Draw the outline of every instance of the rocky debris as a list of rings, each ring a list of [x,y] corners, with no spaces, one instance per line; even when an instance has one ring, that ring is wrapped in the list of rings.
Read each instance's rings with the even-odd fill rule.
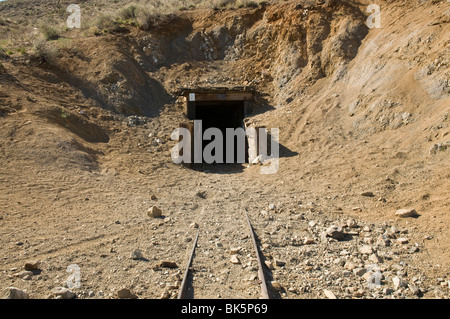
[[[430,148],[429,153],[431,155],[435,155],[441,152],[445,152],[449,147],[450,149],[450,141],[448,141],[444,143],[439,143],[435,144]]]
[[[32,278],[31,277],[35,274],[31,271],[22,271],[18,273],[16,273],[12,276],[20,278],[24,280],[28,280]]]
[[[272,203],[270,204],[269,205],[269,210],[276,210],[276,205]]]
[[[63,287],[57,287],[51,290],[51,297],[55,299],[73,299],[76,297],[75,293],[68,289]]]
[[[420,298],[426,295],[424,288],[424,278],[420,270],[409,266],[411,251],[419,245],[401,244],[406,234],[414,235],[411,229],[390,225],[386,222],[379,224],[366,224],[360,220],[346,218],[330,220],[329,216],[318,214],[319,208],[315,212],[309,211],[299,214],[290,212],[289,217],[281,216],[283,223],[274,218],[259,239],[264,247],[265,264],[271,271],[273,275],[282,286],[291,288],[284,291],[288,297],[293,294],[308,298],[328,298],[323,291],[328,289],[336,296],[344,298]],[[439,297],[445,296],[448,282],[444,280],[445,290],[438,285],[440,290]],[[277,266],[277,260],[284,260],[288,261],[283,267]],[[427,289],[433,295],[435,288]],[[302,283],[293,288],[293,283]],[[316,240],[322,236],[321,242]],[[342,240],[345,235],[351,235]]]
[[[305,237],[303,241],[303,244],[306,245],[311,245],[315,243],[315,240],[314,239],[309,237]]]
[[[189,227],[192,228],[197,229],[195,228],[199,228],[199,227],[198,223],[192,222],[194,223],[191,223]]]
[[[344,238],[344,233],[341,227],[334,225],[332,225],[326,229],[326,235],[337,240],[343,240]]]
[[[29,299],[29,296],[25,290],[23,290],[13,287],[9,287],[5,289],[6,299]]]
[[[148,212],[148,216],[154,218],[158,218],[162,216],[162,210],[155,206],[151,206],[153,207],[149,208]]]
[[[129,289],[127,288],[121,288],[117,293],[117,298],[122,299],[135,299],[139,298]]]
[[[395,216],[403,218],[412,217],[417,217],[419,216],[417,212],[413,209],[400,209],[396,211]]]
[[[147,124],[147,119],[144,117],[135,116],[133,115],[134,116],[129,116],[127,119],[127,125],[131,127],[134,127],[144,125],[146,122]]]

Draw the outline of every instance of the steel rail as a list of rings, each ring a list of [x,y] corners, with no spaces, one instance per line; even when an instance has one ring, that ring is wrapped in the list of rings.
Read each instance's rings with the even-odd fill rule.
[[[195,251],[196,248],[199,235],[199,231],[198,231],[195,239],[194,242],[193,246],[185,272],[183,278],[180,288],[178,296],[178,299],[184,299],[187,287],[187,280],[189,272],[189,269],[192,263]]]
[[[261,290],[262,298],[265,299],[270,299],[268,292],[267,286],[264,274],[263,266],[261,260],[259,251],[255,236],[254,230],[251,223],[249,218],[246,214],[248,224],[250,231],[251,236],[253,243],[254,248],[256,253],[258,265],[258,275],[259,279],[261,282]]]

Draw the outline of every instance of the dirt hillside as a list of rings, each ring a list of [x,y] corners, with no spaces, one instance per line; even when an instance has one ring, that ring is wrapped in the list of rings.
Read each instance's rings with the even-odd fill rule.
[[[449,26],[450,4],[446,1],[384,1],[380,2],[382,28],[368,28],[368,1],[277,1],[236,9],[191,9],[149,19],[143,27],[126,24],[114,31],[93,35],[76,29],[65,31],[59,39],[46,41],[35,54],[1,54],[0,77],[0,235],[3,244],[0,248],[0,288],[15,287],[26,291],[31,298],[58,297],[55,288],[67,286],[68,265],[79,265],[82,286],[70,289],[80,298],[117,298],[119,289],[127,288],[140,298],[175,298],[196,231],[201,231],[190,293],[194,298],[259,298],[256,262],[246,223],[247,213],[262,244],[273,298],[327,298],[329,289],[338,298],[448,298],[450,285],[450,195],[450,47]],[[278,174],[261,175],[259,165],[204,165],[193,169],[173,164],[170,152],[176,142],[170,139],[171,133],[186,117],[183,101],[178,95],[181,87],[248,86],[256,90],[255,109],[246,122],[280,130],[280,161]],[[395,213],[398,209],[414,209],[419,216],[400,219]],[[155,205],[162,209],[162,218],[148,217],[148,209]],[[41,261],[39,268],[27,273],[23,266],[29,261]],[[328,234],[333,224],[342,228],[344,239]],[[380,275],[380,287],[367,285],[373,274]],[[176,262],[178,269],[157,266],[162,260]],[[230,250],[240,259],[238,265],[230,262]],[[131,257],[138,248],[143,258]]]

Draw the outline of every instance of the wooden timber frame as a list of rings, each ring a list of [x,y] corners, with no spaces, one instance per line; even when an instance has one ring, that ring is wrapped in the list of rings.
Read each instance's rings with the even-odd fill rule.
[[[180,127],[187,128],[191,134],[191,145],[194,145],[194,126],[193,121],[197,119],[197,106],[203,106],[212,103],[218,104],[223,103],[242,103],[243,107],[243,119],[253,112],[254,98],[255,92],[253,88],[241,86],[243,87],[207,87],[185,88],[180,88],[178,92],[180,96],[184,97],[186,114],[189,121],[180,124]],[[258,155],[258,130],[257,135],[254,139],[248,138],[248,150],[252,150],[247,154],[249,163]],[[190,167],[193,162],[194,164],[194,151],[192,148],[191,155],[191,164],[184,163]],[[244,129],[248,129],[247,128],[244,120],[242,124]]]
[[[199,87],[195,88],[180,88],[180,95],[185,98],[187,117],[191,120],[195,120],[196,109],[197,103],[217,101],[228,102],[237,102],[242,101],[244,104],[244,117],[253,112],[252,106],[252,102],[254,98],[254,90],[249,87],[214,87],[210,88]]]

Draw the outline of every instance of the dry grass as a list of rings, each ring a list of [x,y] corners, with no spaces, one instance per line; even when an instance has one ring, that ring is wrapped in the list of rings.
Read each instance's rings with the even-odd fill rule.
[[[185,10],[200,8],[219,9],[233,9],[247,7],[255,7],[268,1],[256,0],[131,0],[113,1],[101,0],[91,1],[79,0],[79,4],[81,8],[81,23],[82,29],[81,36],[93,36],[120,31],[126,25],[138,26],[146,31],[152,19]],[[9,0],[5,2],[0,2],[0,9],[2,13],[0,20],[0,54],[7,55],[23,54],[42,51],[42,42],[49,41],[56,41],[60,38],[68,37],[67,33],[66,21],[69,14],[66,10],[67,6],[74,1],[70,0]]]

